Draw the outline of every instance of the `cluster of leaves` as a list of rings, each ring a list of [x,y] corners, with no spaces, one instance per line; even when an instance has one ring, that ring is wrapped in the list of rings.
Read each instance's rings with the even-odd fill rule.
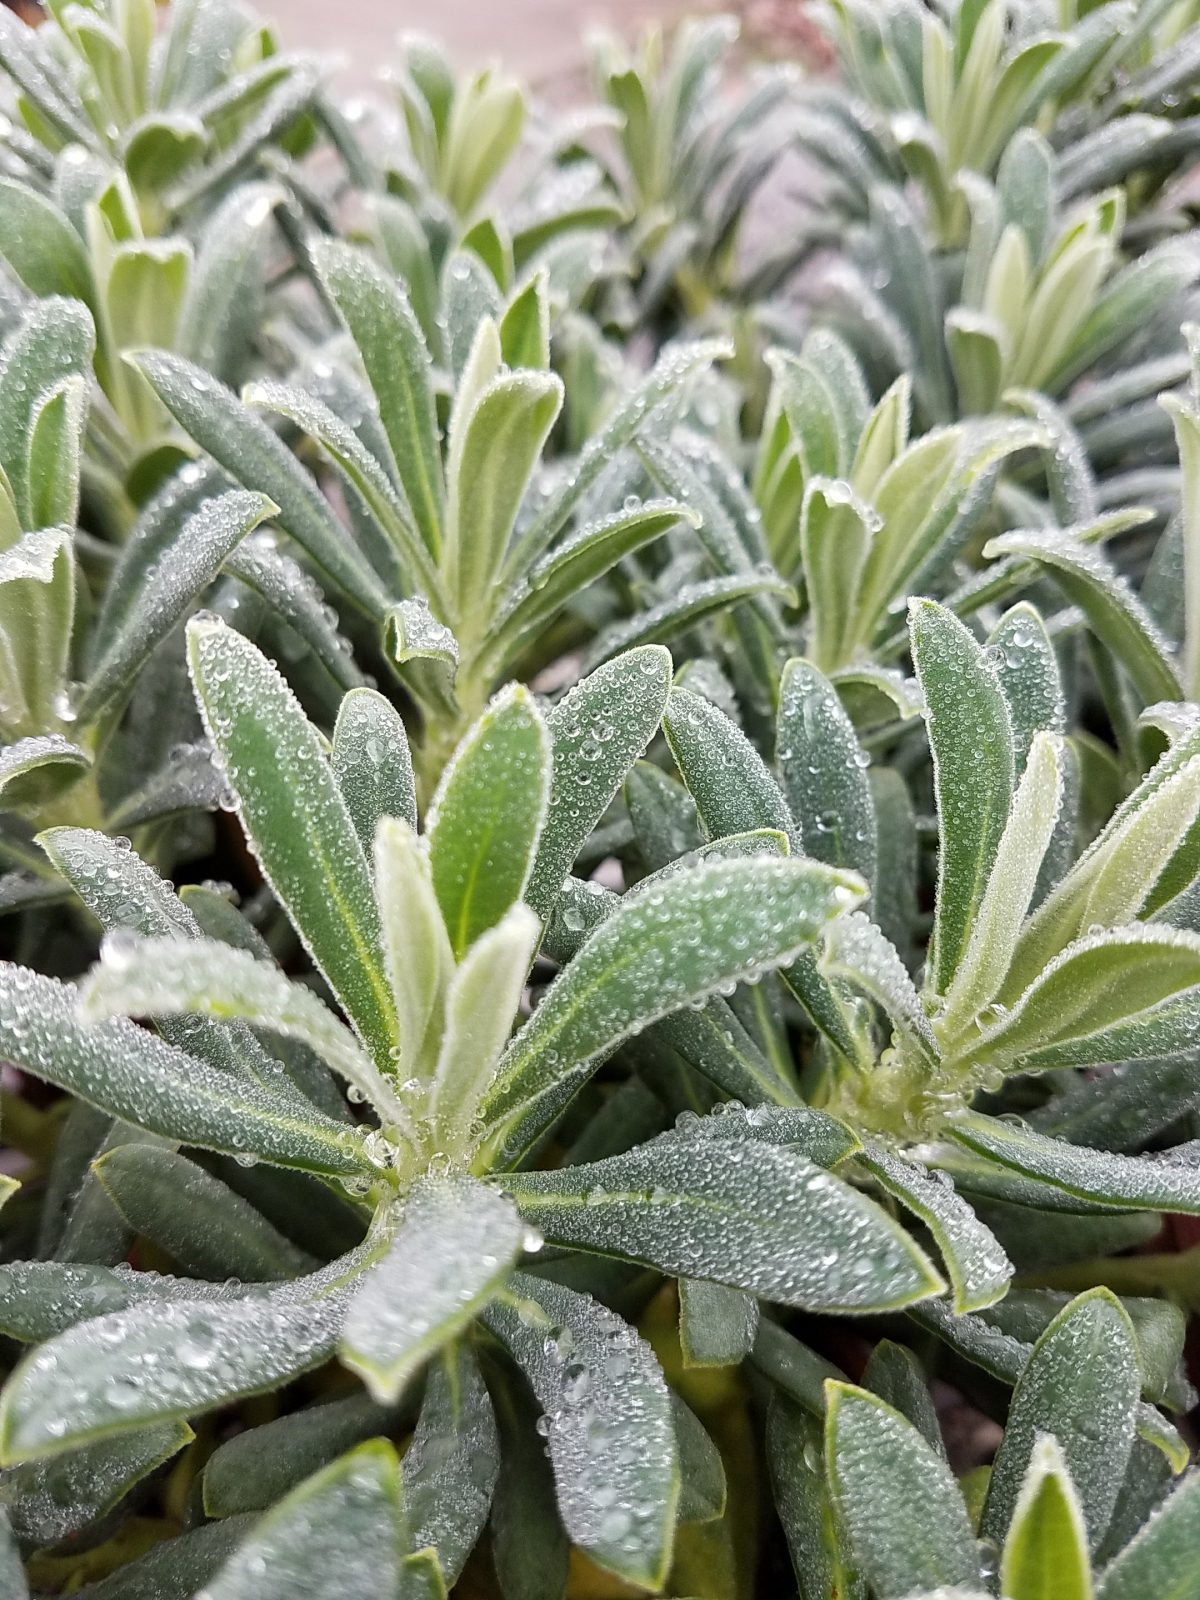
[[[1200,135],[1200,16],[1187,0],[1086,5],[837,0],[826,19],[842,65],[833,79],[720,71],[736,30],[723,18],[594,48],[595,110],[554,118],[496,69],[461,78],[428,40],[403,40],[389,108],[351,109],[232,0],[54,0],[36,33],[0,9],[0,873],[4,1172],[0,1179],[0,1594],[153,1597],[750,1596],[1106,1600],[1200,1595],[1200,1477],[1190,1467],[1187,1313],[1200,1308],[1196,1253],[1149,1247],[1168,1218],[1200,1216],[1200,359],[1190,319],[1200,263],[1187,177]]]

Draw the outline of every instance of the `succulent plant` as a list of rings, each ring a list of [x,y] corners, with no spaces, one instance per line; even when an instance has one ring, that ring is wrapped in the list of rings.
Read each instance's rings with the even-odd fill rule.
[[[464,77],[429,39],[405,36],[381,107],[352,106],[237,3],[58,0],[36,33],[0,12],[0,861],[0,1208],[0,1596],[153,1600],[610,1600],[647,1592],[687,1600],[1135,1600],[1200,1592],[1200,1498],[1189,1321],[1200,1293],[1200,412],[1192,191],[1200,22],[1192,3],[837,2],[824,13],[840,66],[826,77],[745,73],[725,17],[593,46],[595,103],[552,114],[499,65]]]

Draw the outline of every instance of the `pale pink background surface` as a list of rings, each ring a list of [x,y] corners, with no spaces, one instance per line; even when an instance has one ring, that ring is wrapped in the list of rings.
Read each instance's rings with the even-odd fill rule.
[[[339,51],[348,62],[340,78],[347,86],[366,87],[380,68],[395,57],[394,39],[400,31],[416,29],[439,36],[462,66],[479,65],[496,58],[538,85],[576,70],[582,62],[581,37],[590,24],[607,25],[630,37],[645,21],[669,15],[677,8],[668,0],[515,0],[274,0],[261,8],[276,19],[284,44],[300,48],[317,47]]]

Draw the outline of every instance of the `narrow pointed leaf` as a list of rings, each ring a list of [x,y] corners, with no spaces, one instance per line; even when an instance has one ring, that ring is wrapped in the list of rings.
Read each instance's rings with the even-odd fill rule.
[[[456,960],[460,959],[473,942],[521,898],[529,878],[547,807],[550,783],[551,744],[547,730],[527,691],[517,686],[498,697],[470,731],[447,768],[430,813],[428,836],[432,880]]]
[[[547,814],[524,899],[543,918],[591,834],[631,768],[655,734],[667,703],[672,667],[670,653],[658,646],[648,646],[616,657],[576,685],[546,717],[552,746],[552,772]]]
[[[999,1543],[1006,1537],[1039,1434],[1053,1434],[1061,1448],[1065,1464],[1079,1496],[1091,1548],[1095,1549],[1106,1531],[1121,1485],[1133,1437],[1133,1424],[1141,1384],[1135,1339],[1127,1314],[1109,1290],[1097,1289],[1075,1299],[1056,1317],[1037,1342],[1016,1386],[1003,1440],[994,1463],[981,1521],[981,1534]]]
[[[776,739],[776,756],[790,810],[798,825],[805,852],[832,865],[856,870],[869,884],[874,884],[877,846],[875,813],[867,770],[869,762],[832,684],[813,666],[799,657],[786,663],[781,681]]]
[[[548,1421],[546,1443],[554,1473],[559,1511],[570,1539],[604,1568],[651,1590],[663,1583],[670,1561],[680,1487],[678,1457],[669,1391],[652,1351],[628,1324],[593,1299],[552,1283],[517,1274],[506,1294],[487,1311],[486,1322],[505,1344],[530,1383]]]
[[[1185,1477],[1132,1541],[1117,1556],[1103,1572],[1098,1588],[1098,1600],[1142,1600],[1143,1596],[1154,1595],[1164,1600],[1195,1600],[1200,1593],[1200,1474],[1193,1472]]]
[[[52,1456],[92,1440],[127,1433],[149,1423],[192,1416],[244,1397],[267,1391],[327,1359],[335,1347],[350,1292],[342,1284],[360,1269],[346,1258],[315,1274],[257,1295],[226,1300],[218,1306],[202,1299],[144,1302],[82,1322],[26,1355],[11,1377],[0,1402],[0,1457],[7,1462]],[[62,1417],[62,1384],[71,1384],[74,1397],[70,1417]]]
[[[792,1148],[671,1133],[619,1157],[553,1172],[510,1175],[504,1183],[526,1218],[553,1242],[641,1261],[671,1275],[715,1280],[765,1299],[812,1310],[852,1312],[899,1306],[940,1290],[942,1281],[923,1254],[881,1209]]]
[[[446,1586],[454,1585],[487,1520],[491,1497],[500,1468],[499,1440],[490,1398],[469,1345],[460,1342],[450,1347],[430,1368],[417,1427],[403,1461],[403,1479],[412,1550],[433,1549]]]
[[[1002,690],[980,647],[957,619],[932,601],[918,601],[909,609],[914,661],[925,699],[939,820],[939,851],[936,920],[931,956],[931,983],[936,992],[946,992],[959,965],[993,865],[1008,814],[1013,788],[1014,760],[1011,722]]]
[[[128,1122],[173,1140],[236,1155],[246,1154],[302,1170],[349,1176],[373,1171],[359,1134],[313,1110],[298,1114],[293,1100],[277,1098],[250,1081],[240,1082],[121,1018],[87,1026],[78,1015],[73,991],[41,975],[8,965],[0,967],[0,1052],[9,1061]]]
[[[847,1383],[827,1383],[826,1467],[857,1564],[879,1600],[899,1600],[925,1589],[977,1585],[980,1581],[979,1557],[965,1504],[947,1464],[908,1421],[879,1398]]]
[[[709,863],[679,872],[655,891],[631,895],[589,938],[508,1049],[482,1111],[497,1135],[524,1123],[516,1149],[548,1123],[571,1098],[599,1059],[645,1025],[728,984],[787,962],[816,937],[827,920],[862,896],[858,881],[808,861],[754,857]]]
[[[1022,1486],[1002,1556],[1000,1578],[1002,1593],[1013,1600],[1090,1600],[1093,1593],[1087,1535],[1079,1502],[1060,1448],[1053,1436],[1043,1436],[1036,1445]]]
[[[220,623],[192,621],[188,634],[189,662],[199,706],[234,793],[248,840],[273,888],[316,962],[378,1061],[386,1061],[396,1035],[395,1009],[380,960],[380,933],[366,857],[316,733],[284,681],[250,642]]]
[[[405,1519],[400,1472],[394,1446],[380,1438],[355,1448],[294,1490],[259,1522],[203,1590],[206,1600],[284,1600],[302,1594],[313,1600],[331,1600],[351,1593],[363,1600],[410,1600],[402,1577]]]
[[[415,830],[417,823],[412,759],[405,726],[391,703],[373,689],[354,689],[342,700],[334,730],[331,755],[332,770],[368,861],[371,857],[378,825],[383,816],[401,817]]]
[[[875,1142],[866,1143],[858,1159],[887,1192],[891,1193],[929,1228],[939,1248],[953,1287],[954,1310],[960,1313],[988,1306],[1003,1297],[1014,1269],[997,1240],[950,1184],[940,1181],[938,1175]]]

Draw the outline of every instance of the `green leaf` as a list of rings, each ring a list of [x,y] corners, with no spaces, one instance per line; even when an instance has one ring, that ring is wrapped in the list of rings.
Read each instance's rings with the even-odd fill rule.
[[[33,530],[38,525],[32,521],[32,485],[29,479],[28,449],[34,422],[44,396],[65,380],[78,377],[89,383],[96,340],[92,319],[84,305],[76,301],[53,297],[38,301],[25,312],[0,349],[0,464],[6,473],[23,527]]]
[[[988,648],[993,652],[996,675],[1007,700],[1013,731],[1017,776],[1023,772],[1035,734],[1042,731],[1060,734],[1065,733],[1065,707],[1062,683],[1055,651],[1038,611],[1024,601],[1008,610],[988,637]]]
[[[1141,1380],[1132,1325],[1120,1302],[1106,1289],[1093,1289],[1068,1304],[1039,1338],[1015,1388],[1004,1437],[994,1462],[981,1521],[981,1534],[999,1544],[1007,1536],[1038,1437],[1052,1433],[1061,1448],[1065,1467],[1078,1493],[1091,1549],[1098,1547],[1113,1512],[1131,1446]]]
[[[559,1511],[570,1539],[600,1565],[633,1583],[653,1590],[663,1585],[670,1562],[680,1487],[678,1457],[670,1394],[651,1349],[626,1322],[588,1297],[553,1283],[518,1275],[485,1315],[490,1328],[507,1346],[532,1387],[547,1419],[546,1442],[555,1478]]]
[[[79,1534],[110,1511],[130,1489],[191,1442],[192,1430],[178,1421],[145,1428],[116,1439],[99,1441],[62,1455],[6,1468],[0,1474],[0,1500],[8,1506],[10,1522],[16,1537],[39,1549],[55,1546]]]
[[[378,825],[375,839],[374,866],[385,963],[397,1010],[399,1040],[397,1066],[403,1077],[429,1076],[440,1048],[445,994],[455,969],[454,957],[433,886],[427,852],[409,824],[401,818],[384,817]]]
[[[869,762],[833,686],[810,662],[795,657],[785,665],[780,686],[776,742],[776,755],[791,814],[797,821],[805,852],[829,864],[857,871],[869,885],[876,879],[876,819],[868,773]]]
[[[772,572],[764,569],[749,575],[735,574],[684,584],[669,597],[599,634],[585,655],[584,666],[588,670],[621,651],[640,645],[657,642],[683,632],[707,618],[757,596],[773,595],[791,604],[795,602],[795,590]]]
[[[80,376],[70,376],[44,393],[35,408],[28,445],[26,472],[28,485],[30,521],[33,527],[74,527],[78,517],[83,440],[89,397],[86,381]]]
[[[401,817],[415,830],[417,822],[413,766],[407,734],[399,714],[385,697],[373,690],[365,688],[350,691],[341,702],[334,730],[331,754],[332,771],[353,822],[365,855],[369,861],[381,817]]]
[[[684,1364],[688,1367],[721,1367],[739,1364],[752,1348],[759,1323],[759,1305],[753,1296],[709,1280],[681,1277],[678,1286],[680,1308],[679,1335]]]
[[[775,1505],[782,1524],[802,1600],[824,1600],[835,1595],[846,1600],[864,1600],[865,1588],[852,1566],[821,1464],[821,1424],[785,1393],[777,1391],[771,1395],[766,1428],[766,1453]]]
[[[680,524],[695,526],[696,516],[674,500],[649,500],[584,525],[552,548],[535,566],[506,602],[497,625],[497,638],[489,644],[490,657],[503,663],[513,658],[527,639],[559,612],[564,604],[610,570],[617,563]]]
[[[546,369],[550,363],[550,313],[547,272],[543,269],[538,271],[510,299],[499,325],[499,331],[504,362],[511,368]]]
[[[1013,789],[1014,761],[1012,727],[1003,691],[980,646],[952,614],[932,601],[918,600],[909,606],[913,659],[924,694],[939,821],[939,847],[936,918],[930,961],[930,983],[935,992],[946,993],[962,958],[994,863],[1008,815]]]
[[[557,1510],[553,1474],[544,1445],[535,1428],[539,1408],[519,1375],[493,1371],[491,1391],[498,1424],[503,1468],[495,1484],[489,1532],[492,1560],[504,1600],[564,1600],[570,1552]]]
[[[13,1536],[7,1511],[0,1506],[0,1585],[4,1594],[11,1600],[29,1600],[29,1591],[19,1549]]]
[[[1196,1600],[1200,1589],[1200,1472],[1189,1473],[1138,1533],[1105,1569],[1098,1587],[1098,1600],[1139,1600],[1152,1594],[1158,1600]]]
[[[333,1600],[348,1593],[369,1600],[412,1600],[421,1592],[406,1586],[403,1575],[405,1516],[400,1470],[394,1447],[384,1439],[363,1443],[302,1484],[262,1518],[204,1590],[207,1600],[286,1600],[302,1593],[314,1600]]]
[[[681,1486],[677,1514],[680,1523],[701,1523],[714,1521],[724,1516],[727,1494],[726,1479],[721,1455],[704,1425],[676,1392],[671,1391],[671,1400],[680,1468]]]
[[[104,1190],[134,1233],[157,1244],[187,1273],[217,1281],[234,1275],[245,1281],[281,1281],[300,1275],[315,1263],[229,1186],[180,1154],[151,1145],[123,1144],[103,1155],[92,1167]]]
[[[387,1253],[362,1282],[348,1312],[341,1348],[341,1360],[359,1374],[377,1400],[393,1402],[423,1363],[458,1333],[496,1296],[523,1247],[524,1231],[512,1202],[470,1178],[428,1181],[412,1190]]]
[[[984,557],[1021,556],[1045,568],[1071,602],[1081,608],[1097,638],[1127,670],[1144,703],[1180,698],[1181,688],[1171,648],[1131,588],[1097,546],[1085,544],[1056,529],[1049,533],[1038,531],[1008,533],[995,538],[984,547]]]
[[[276,522],[359,607],[371,615],[381,615],[388,607],[388,595],[307,473],[268,425],[201,367],[165,351],[145,351],[128,358],[144,376],[181,428],[240,486],[267,495],[279,507]]]
[[[762,828],[778,830],[800,847],[797,827],[780,787],[747,738],[718,707],[700,695],[678,687],[672,690],[663,721],[667,740],[676,763],[692,795],[709,837],[714,839]]]
[[[15,277],[38,298],[60,295],[88,303],[94,302],[95,289],[90,262],[82,242],[59,208],[26,183],[7,177],[0,179],[0,254]]]
[[[663,886],[625,896],[616,911],[591,935],[509,1047],[481,1111],[492,1127],[492,1139],[512,1155],[547,1125],[577,1091],[598,1060],[643,1026],[723,987],[787,962],[817,937],[826,922],[862,896],[857,881],[815,862],[753,856],[709,863],[678,872]]]
[[[427,548],[436,555],[440,551],[444,510],[440,453],[429,357],[420,326],[399,280],[389,277],[365,250],[326,237],[313,242],[312,252],[322,286],[357,347],[379,407],[379,412],[408,501]]]
[[[1182,1160],[1172,1160],[1170,1152],[1132,1156],[1090,1148],[1041,1134],[1023,1125],[972,1113],[953,1118],[945,1130],[958,1144],[1079,1199],[1095,1201],[1109,1207],[1200,1214],[1200,1171]]]
[[[533,470],[561,408],[564,388],[556,375],[523,370],[499,375],[483,390],[465,421],[448,469],[449,512],[446,562],[460,617],[480,625],[486,623],[487,605]]]
[[[529,879],[548,804],[551,754],[550,737],[528,691],[515,685],[498,696],[460,744],[444,774],[430,811],[427,832],[432,880],[456,960],[522,896]]]
[[[944,1284],[925,1256],[880,1208],[794,1149],[676,1131],[614,1158],[552,1172],[511,1174],[504,1181],[526,1218],[553,1242],[642,1262],[673,1276],[710,1279],[782,1304],[826,1312],[859,1312],[896,1307],[941,1290]]]
[[[380,928],[366,858],[316,732],[281,677],[249,641],[218,622],[193,620],[188,629],[189,663],[200,711],[237,801],[246,836],[266,876],[318,966],[384,1071],[397,1037],[396,1009],[382,968]]]
[[[826,1469],[860,1570],[880,1600],[899,1600],[923,1589],[980,1583],[979,1556],[964,1502],[946,1462],[901,1414],[867,1391],[833,1380],[827,1382]]]
[[[440,601],[443,593],[437,571],[412,521],[410,510],[396,487],[387,465],[380,461],[370,446],[348,422],[325,403],[305,391],[274,382],[257,381],[246,386],[242,396],[244,404],[256,411],[267,411],[283,417],[307,434],[325,452],[391,543],[409,580]],[[387,451],[386,439],[379,440],[380,449]]]
[[[359,1134],[312,1109],[298,1113],[293,1099],[270,1094],[252,1081],[239,1081],[121,1018],[88,1027],[78,1014],[74,991],[27,969],[0,965],[0,1051],[9,1061],[134,1125],[179,1142],[331,1175],[360,1176],[374,1171]]]
[[[936,1410],[921,1364],[909,1349],[884,1338],[876,1344],[864,1369],[863,1386],[881,1398],[913,1424],[936,1453],[945,1457],[946,1451]]]
[[[1087,1535],[1080,1505],[1058,1441],[1052,1436],[1042,1436],[1035,1445],[1014,1511],[1001,1562],[1000,1579],[1002,1593],[1013,1600],[1090,1600],[1093,1593]]]
[[[471,1131],[480,1104],[510,1034],[540,935],[539,919],[520,902],[477,939],[451,977],[446,992],[442,1040],[429,1091],[429,1119],[432,1137],[449,1151],[461,1152],[473,1142]]]
[[[37,733],[56,724],[71,651],[75,595],[75,568],[72,537],[65,531],[47,530],[27,534],[0,554],[0,707],[0,727],[9,739]]]
[[[456,1582],[487,1521],[492,1494],[500,1468],[499,1439],[488,1392],[469,1347],[463,1341],[449,1347],[429,1369],[420,1415],[402,1466],[412,1550],[433,1549],[447,1587]]]
[[[661,408],[687,381],[716,361],[732,354],[732,347],[721,339],[674,345],[662,353],[649,375],[614,408],[604,425],[588,441],[568,479],[514,544],[504,569],[509,579],[528,571],[534,561],[550,545],[575,508],[620,450],[660,415]]]
[[[999,1300],[1005,1292],[1014,1270],[998,1241],[950,1185],[941,1182],[937,1174],[892,1152],[880,1143],[866,1142],[858,1159],[871,1175],[929,1228],[942,1255],[953,1289],[953,1302],[956,1313],[980,1309]]]
[[[1170,927],[1132,923],[1075,941],[1056,957],[1007,1013],[963,1050],[978,1067],[995,1063],[1007,1070],[1033,1071],[1074,1064],[1091,1065],[1165,1055],[1190,1046],[1200,992],[1200,937]]]
[[[630,769],[655,734],[667,704],[672,668],[671,655],[662,647],[648,646],[616,657],[574,686],[546,717],[552,748],[552,774],[547,814],[524,899],[544,920],[563,882]]]
[[[93,669],[78,708],[78,715],[86,720],[126,690],[143,663],[183,617],[189,607],[216,576],[224,561],[247,535],[279,509],[263,495],[234,490],[209,500],[181,524],[177,538],[148,573],[138,592],[131,596],[129,616]]]
[[[1057,823],[1063,797],[1063,742],[1058,735],[1036,733],[998,845],[993,865],[959,965],[947,993],[944,1009],[936,1021],[936,1030],[947,1051],[965,1033],[978,1026],[987,1008],[1000,990],[1009,969]]]
[[[224,1299],[217,1305],[197,1294],[202,1285],[188,1285],[193,1299],[149,1300],[81,1322],[27,1354],[15,1369],[0,1399],[0,1459],[7,1463],[57,1455],[92,1440],[127,1433],[151,1423],[192,1416],[250,1395],[266,1392],[328,1359],[335,1347],[350,1291],[343,1285],[361,1269],[349,1256],[308,1277],[253,1295]],[[73,1398],[69,1418],[63,1419],[63,1384],[70,1385]]]

